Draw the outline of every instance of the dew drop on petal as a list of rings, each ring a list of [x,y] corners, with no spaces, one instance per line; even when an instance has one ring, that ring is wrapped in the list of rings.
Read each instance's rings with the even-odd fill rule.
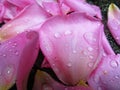
[[[87,56],[88,54],[84,49],[83,54]]]
[[[93,51],[93,48],[92,47],[88,47],[88,51]]]
[[[60,34],[58,33],[56,33],[54,34],[55,38],[59,38],[60,36]]]
[[[119,79],[120,78],[118,74],[117,76],[116,74],[115,79]]]
[[[83,36],[87,43],[92,44],[96,44],[97,42],[96,35],[95,37],[94,33],[90,32],[88,32],[83,35],[85,36]]]
[[[94,63],[93,62],[89,62],[91,63],[88,63],[88,65],[91,69],[92,68]]]
[[[120,37],[117,37],[114,39],[119,40],[120,40]]]
[[[95,58],[91,55],[88,57],[91,59]]]
[[[5,68],[3,74],[4,72],[4,76],[6,80],[10,81],[12,78],[15,70],[13,65],[10,65]]]
[[[70,63],[68,63],[67,66],[70,67],[73,65]]]
[[[118,67],[118,62],[116,60],[112,60],[110,63],[111,67],[115,68]]]
[[[66,30],[64,34],[66,35],[70,35],[72,32],[68,30],[67,31]]]
[[[4,54],[3,53],[3,57],[6,57],[8,55]]]
[[[75,50],[73,50],[73,53],[77,53],[77,51]]]

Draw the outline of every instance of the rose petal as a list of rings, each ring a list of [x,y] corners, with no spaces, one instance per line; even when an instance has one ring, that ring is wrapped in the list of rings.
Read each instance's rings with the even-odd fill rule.
[[[6,23],[7,22],[15,17],[20,13],[21,13],[22,10],[29,5],[33,3],[33,0],[2,0],[1,3],[5,9],[4,16],[3,14],[3,19]]]
[[[104,57],[100,64],[98,65],[97,69],[93,72],[88,81],[90,86],[94,88],[94,90],[120,90],[120,55],[111,55]]]
[[[111,4],[109,7],[108,12],[108,26],[111,33],[118,44],[120,45],[120,10],[115,4]]]
[[[17,79],[18,90],[24,90],[22,89],[21,89],[23,82],[23,80],[27,79],[27,77],[36,59],[37,55],[39,49],[35,49],[39,47],[39,45],[37,41],[38,41],[38,34],[35,32],[25,32],[23,33],[0,44],[0,90],[8,90],[16,81]],[[27,68],[26,66],[27,64]]]
[[[75,13],[67,16],[57,16],[48,20],[41,28],[40,33],[40,46],[43,52],[43,53],[50,64],[50,65],[54,71],[57,75],[60,80],[67,84],[75,84],[79,82],[79,80],[83,79],[83,80],[87,78],[91,72],[96,66],[100,59],[102,53],[101,38],[103,27],[100,21],[95,18],[87,16],[86,14],[79,13]]]
[[[24,11],[15,18],[9,22],[4,25],[3,26],[0,31],[0,41],[3,41],[10,38],[15,36],[19,33],[30,30],[30,31],[32,30],[36,30],[35,28],[39,27],[38,26],[40,27],[43,22],[49,17],[48,13],[47,13],[39,6],[35,4],[30,6],[29,6],[24,9]]]
[[[77,11],[88,14],[88,15],[95,16],[100,19],[102,19],[100,8],[94,5],[91,5],[86,2],[84,1],[86,0],[64,0],[65,4],[66,4],[70,7],[75,11]]]

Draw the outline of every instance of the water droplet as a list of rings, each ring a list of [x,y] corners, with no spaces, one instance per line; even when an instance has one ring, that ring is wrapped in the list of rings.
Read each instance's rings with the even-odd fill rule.
[[[88,51],[93,51],[93,48],[92,47],[88,47]]]
[[[88,54],[84,49],[83,53],[84,55],[88,55]]]
[[[84,37],[86,41],[90,44],[96,44],[97,42],[97,40],[95,34],[91,32],[86,32],[88,33],[85,33],[83,37]]]
[[[103,52],[103,56],[105,57],[106,55],[107,54]]]
[[[50,85],[44,84],[42,88],[42,90],[54,90]]]
[[[104,70],[103,73],[104,75],[108,73],[107,70]]]
[[[59,39],[60,35],[59,33],[55,33],[54,35],[57,39],[58,37]]]
[[[88,57],[91,59],[95,58],[91,55]]]
[[[93,62],[89,62],[91,63],[88,63],[88,65],[90,68],[93,67],[94,63]]]
[[[115,79],[119,79],[119,75],[117,75],[116,74]]]
[[[12,45],[13,48],[17,46],[17,43],[15,41]]]
[[[11,44],[13,42],[9,41],[8,43]]]
[[[119,40],[120,38],[120,37],[116,37],[116,40]]]
[[[14,73],[14,69],[13,65],[11,65],[7,66],[4,70],[4,76],[6,80],[10,81],[12,78]]]
[[[77,53],[77,51],[75,50],[73,50],[73,53]]]
[[[64,34],[66,35],[70,35],[72,32],[69,30],[67,30],[67,32],[66,30]]]
[[[116,60],[112,60],[110,63],[110,65],[114,68],[118,67],[118,62]]]
[[[3,57],[6,57],[8,55],[4,54],[3,53]]]
[[[70,67],[73,65],[70,63],[68,63],[67,66]]]

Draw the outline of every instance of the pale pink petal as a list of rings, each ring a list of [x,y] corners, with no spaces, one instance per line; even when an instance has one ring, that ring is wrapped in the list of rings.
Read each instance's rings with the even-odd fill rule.
[[[98,65],[97,69],[93,72],[88,81],[90,86],[94,88],[94,90],[120,90],[120,55],[111,55],[104,57],[100,64]]]
[[[111,4],[109,7],[108,12],[108,26],[111,33],[118,44],[120,45],[120,10],[115,4]]]
[[[95,68],[100,59],[102,55],[102,48],[101,41],[102,37],[103,27],[100,21],[93,17],[90,17],[85,14],[81,13],[74,13],[66,16],[57,16],[48,20],[47,22],[42,25],[40,32],[40,46],[43,52],[43,53],[50,64],[50,65],[60,80],[67,84],[72,84],[72,85],[77,83],[82,79],[86,79],[94,68]]]
[[[39,46],[37,40],[38,42],[38,34],[35,32],[25,32],[21,34],[2,43],[0,43],[0,90],[8,90],[16,81],[16,79],[18,83],[19,81],[19,85],[23,84],[23,79],[27,78],[28,73],[29,75],[30,70],[32,67],[36,59],[37,55],[39,49],[37,49],[38,47]],[[18,90],[22,90],[24,89],[19,89],[18,87]]]
[[[55,2],[42,2],[43,7],[46,11],[52,15],[61,15],[61,13],[60,8],[58,3],[54,1]]]
[[[94,5],[91,5],[86,2],[84,1],[86,0],[64,0],[65,4],[69,6],[69,7],[75,11],[77,11],[88,14],[89,15],[94,16],[98,18],[102,19],[100,8]]]
[[[32,3],[36,3],[32,0],[2,0],[1,3],[2,4],[3,4],[4,9],[5,7],[5,12],[3,16],[3,20],[6,22],[7,22],[15,17],[20,13],[21,13],[22,10],[29,5],[34,4]]]
[[[35,30],[38,26],[40,27],[47,18],[48,20],[49,14],[44,11],[41,7],[35,4],[34,4],[32,5],[31,5],[25,8],[23,12],[16,17],[15,18],[4,25],[2,27],[0,31],[0,41],[3,41],[17,35],[17,34],[22,32],[26,31],[30,30],[28,31]]]
[[[45,72],[41,71],[37,71],[35,78],[35,81],[34,86],[32,90],[94,90],[88,86],[72,86],[74,87],[69,86],[65,86],[62,84],[56,81],[52,78],[49,76],[51,75],[49,75]]]

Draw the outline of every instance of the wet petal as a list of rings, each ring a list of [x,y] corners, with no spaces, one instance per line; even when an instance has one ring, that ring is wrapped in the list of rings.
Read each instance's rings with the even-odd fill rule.
[[[21,14],[20,14],[15,18],[6,24],[4,25],[3,26],[0,31],[0,41],[3,41],[12,37],[13,37],[22,32],[29,30],[32,31],[30,30],[35,30],[35,28],[40,27],[43,23],[49,16],[42,8],[35,4],[27,7],[26,8]]]
[[[91,90],[93,89],[88,86],[76,86],[72,87],[68,86],[64,86],[64,85],[56,81],[52,78],[49,76],[51,75],[49,75],[45,72],[41,71],[37,71],[35,78],[35,82],[32,90]]]
[[[111,33],[118,44],[120,45],[120,10],[115,4],[111,4],[109,7],[108,12],[108,26]]]
[[[30,70],[32,67],[36,59],[37,55],[39,49],[38,48],[39,46],[37,40],[38,42],[38,34],[35,32],[25,32],[21,34],[2,43],[0,43],[0,90],[8,90],[16,81],[17,79],[17,84],[19,84],[18,86],[18,90],[24,90],[20,88],[22,87],[22,85],[24,80],[27,79],[27,75],[29,74]],[[27,68],[26,66],[27,64]]]
[[[103,59],[95,71],[93,72],[88,81],[90,86],[94,88],[96,90],[120,90],[120,71],[119,73],[120,69],[120,55],[110,55],[103,58]]]
[[[33,3],[33,0],[2,0],[1,3],[5,9],[4,16],[3,14],[3,19],[6,23],[7,22],[15,17],[20,13],[21,13],[22,10],[29,5]]]
[[[101,41],[101,36],[103,28],[103,27],[100,21],[95,18],[87,16],[86,14],[79,13],[75,13],[67,16],[57,16],[53,18],[48,20],[41,28],[40,35],[40,46],[43,52],[43,53],[50,64],[50,65],[61,81],[62,81],[67,84],[75,84],[79,82],[79,80],[84,79],[86,79],[94,68],[95,68],[101,57],[102,52]]]
[[[79,11],[80,12],[85,13],[91,16],[95,16],[100,19],[102,19],[100,8],[94,5],[91,5],[86,2],[84,1],[86,0],[66,0],[64,1],[65,3],[66,4],[72,9],[75,11]]]

